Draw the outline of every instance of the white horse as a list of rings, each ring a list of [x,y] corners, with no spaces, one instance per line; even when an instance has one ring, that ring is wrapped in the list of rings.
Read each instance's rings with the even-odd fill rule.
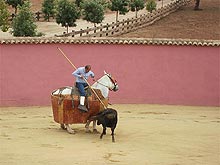
[[[94,89],[99,89],[101,92],[104,98],[107,98],[109,94],[109,90],[112,91],[117,91],[119,88],[116,80],[109,74],[104,71],[104,76],[103,76],[94,83],[91,87]],[[52,94],[60,94],[67,95],[71,94],[72,88],[73,87],[67,87],[60,93],[59,89]],[[69,132],[68,133],[74,134],[75,132],[70,126],[69,124],[61,124],[61,128],[64,129],[65,129]],[[88,120],[85,126],[86,130],[86,132],[92,132],[89,130],[89,126],[91,121]],[[93,121],[93,132],[97,132],[96,125],[96,121]]]

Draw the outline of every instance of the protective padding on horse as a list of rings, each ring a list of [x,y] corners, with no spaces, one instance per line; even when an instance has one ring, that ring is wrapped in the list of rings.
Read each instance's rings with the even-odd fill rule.
[[[82,123],[86,123],[89,117],[96,115],[99,112],[103,110],[104,110],[104,106],[100,102],[94,93],[91,94],[91,96],[88,96],[85,104],[89,110],[90,111],[86,113],[82,113],[78,108],[79,102],[79,95],[75,93],[73,93],[73,95],[54,94],[52,91],[51,98],[53,113],[54,121],[61,124],[67,124]],[[99,97],[106,107],[108,106],[108,99],[105,99],[102,95],[100,90],[95,89],[96,92]],[[72,107],[72,102],[75,105],[73,106]],[[72,100],[73,98],[73,102]]]

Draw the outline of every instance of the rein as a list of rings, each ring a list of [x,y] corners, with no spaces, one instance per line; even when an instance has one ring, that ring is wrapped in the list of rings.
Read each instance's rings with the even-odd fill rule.
[[[106,74],[111,81],[114,85],[114,88],[112,89],[107,86],[108,85],[103,84],[98,81],[96,81],[97,83],[103,86],[108,88],[110,90],[114,90],[115,89],[117,85],[113,79],[112,80],[112,76],[111,78],[108,74]]]
[[[97,83],[105,87],[109,88],[107,85],[103,84],[98,81],[96,81]]]

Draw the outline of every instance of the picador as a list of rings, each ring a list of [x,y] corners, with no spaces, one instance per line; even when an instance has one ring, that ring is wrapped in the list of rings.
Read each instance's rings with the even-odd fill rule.
[[[80,95],[80,103],[78,107],[78,109],[79,109],[85,112],[88,112],[88,110],[85,105],[85,97],[86,95],[85,88],[89,86],[88,85],[86,81],[89,77],[90,77],[94,78],[95,74],[91,71],[91,66],[89,65],[84,66],[86,67],[80,67],[75,70],[72,74],[75,78],[76,76],[76,87],[78,88]]]

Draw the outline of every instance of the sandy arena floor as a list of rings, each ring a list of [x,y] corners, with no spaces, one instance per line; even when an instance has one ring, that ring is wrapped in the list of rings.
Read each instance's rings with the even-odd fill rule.
[[[3,165],[62,165],[88,165],[92,164],[101,165],[156,165],[220,165],[220,112],[219,107],[200,107],[178,106],[144,105],[129,105],[115,105],[110,107],[117,109],[119,114],[119,122],[116,129],[116,143],[111,143],[110,129],[107,130],[107,134],[101,141],[99,138],[100,134],[93,134],[85,133],[84,124],[70,125],[78,133],[74,134],[69,134],[60,128],[58,123],[54,123],[51,107],[9,107],[0,109],[0,125],[1,129],[0,138],[0,164]],[[102,126],[97,126],[98,130],[102,132]]]

